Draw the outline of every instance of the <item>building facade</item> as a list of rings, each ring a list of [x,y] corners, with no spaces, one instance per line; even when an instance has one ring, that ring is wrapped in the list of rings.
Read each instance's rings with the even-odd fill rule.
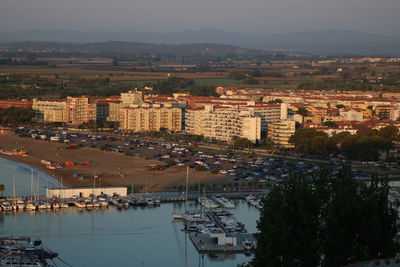
[[[122,123],[120,126],[121,129],[136,132],[140,132],[159,131],[163,128],[167,129],[171,131],[182,131],[182,111],[180,108],[168,107],[164,107],[160,105],[153,105],[151,106],[140,106],[134,107],[132,106],[123,108],[123,116]]]
[[[68,122],[68,113],[67,102],[65,101],[45,100],[41,100],[33,99],[33,103],[32,107],[36,114],[36,120],[42,122]]]
[[[268,137],[277,147],[288,148],[292,148],[293,144],[289,143],[289,138],[294,134],[296,129],[294,120],[283,120],[285,121],[276,122],[269,125]]]
[[[89,97],[83,96],[79,96],[81,97],[67,97],[66,102],[67,102],[68,112],[68,124],[77,125],[91,121],[95,121],[96,119],[96,104],[94,103],[90,103],[89,101]]]
[[[185,119],[186,132],[192,134],[201,135],[207,138],[231,142],[235,137],[246,138],[253,142],[255,142],[261,138],[261,118],[256,116],[250,111],[241,110],[237,108],[229,107],[215,107],[212,105],[208,105],[203,109],[191,109],[187,111]]]

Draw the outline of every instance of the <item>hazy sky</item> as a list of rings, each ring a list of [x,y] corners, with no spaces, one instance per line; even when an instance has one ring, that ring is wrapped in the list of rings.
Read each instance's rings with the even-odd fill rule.
[[[273,33],[284,32],[309,31],[323,29],[347,29],[358,30],[371,33],[380,33],[400,35],[400,0],[0,0],[0,31],[10,31],[30,29],[50,29],[132,31],[155,31],[164,32],[178,30],[196,30],[206,28],[212,28],[231,31]]]

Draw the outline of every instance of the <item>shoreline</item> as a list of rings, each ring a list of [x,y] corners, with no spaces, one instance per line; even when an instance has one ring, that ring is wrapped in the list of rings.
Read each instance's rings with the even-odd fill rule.
[[[10,135],[0,135],[0,143],[1,149],[11,150],[22,147],[27,152],[28,156],[24,157],[13,155],[8,155],[0,154],[2,158],[27,165],[37,169],[61,183],[65,186],[70,188],[77,187],[91,187],[95,181],[96,186],[137,186],[146,187],[146,191],[150,192],[161,191],[170,191],[174,188],[185,184],[186,174],[186,167],[173,166],[162,171],[148,171],[146,166],[153,164],[160,164],[158,160],[148,159],[138,156],[126,156],[120,153],[102,151],[97,148],[90,148],[86,147],[75,150],[62,149],[66,145],[59,143],[55,143]],[[223,176],[205,171],[202,172],[191,169],[190,173],[189,184],[208,183],[213,183],[220,184],[233,181],[230,177]],[[80,162],[89,162],[89,166],[76,166],[53,170],[49,169],[39,162],[42,160],[51,160],[59,163],[63,163],[67,161]],[[81,180],[73,177],[75,173],[85,177]],[[94,175],[99,177],[94,181]]]

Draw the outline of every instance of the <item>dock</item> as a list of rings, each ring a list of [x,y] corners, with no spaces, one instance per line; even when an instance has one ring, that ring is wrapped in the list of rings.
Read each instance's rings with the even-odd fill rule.
[[[242,244],[244,241],[248,241],[254,244],[255,242],[255,238],[253,234],[243,233],[239,233],[231,234],[232,237],[236,237],[236,245],[232,244],[220,245],[217,244],[215,238],[212,238],[209,234],[197,233],[189,233],[189,237],[198,252],[203,253],[244,253],[247,251]],[[229,235],[226,236],[229,237]]]

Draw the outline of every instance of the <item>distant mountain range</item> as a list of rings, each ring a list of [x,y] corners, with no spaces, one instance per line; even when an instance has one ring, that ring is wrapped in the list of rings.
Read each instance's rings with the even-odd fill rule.
[[[19,54],[33,54],[41,56],[67,57],[72,56],[99,56],[123,58],[127,59],[133,57],[151,56],[152,57],[188,57],[201,58],[206,61],[215,57],[237,56],[242,57],[242,56],[249,57],[263,55],[271,55],[267,51],[252,49],[247,49],[231,45],[206,43],[192,44],[162,44],[120,41],[95,42],[81,43],[61,42],[39,41],[22,41],[20,42],[12,42],[0,44],[2,52],[0,54],[7,56]]]
[[[167,33],[151,32],[135,32],[129,31],[121,32],[99,31],[89,31],[43,30],[35,30],[12,32],[0,32],[0,42],[43,41],[77,43],[100,42],[112,41],[135,42],[159,44],[183,44],[206,43],[225,44],[244,47],[244,48],[308,53],[324,55],[352,55],[375,56],[400,56],[400,36],[392,36],[366,33],[348,30],[328,30],[320,31],[300,32],[285,34],[266,34],[250,33],[230,32],[211,29],[193,31],[176,31]]]

